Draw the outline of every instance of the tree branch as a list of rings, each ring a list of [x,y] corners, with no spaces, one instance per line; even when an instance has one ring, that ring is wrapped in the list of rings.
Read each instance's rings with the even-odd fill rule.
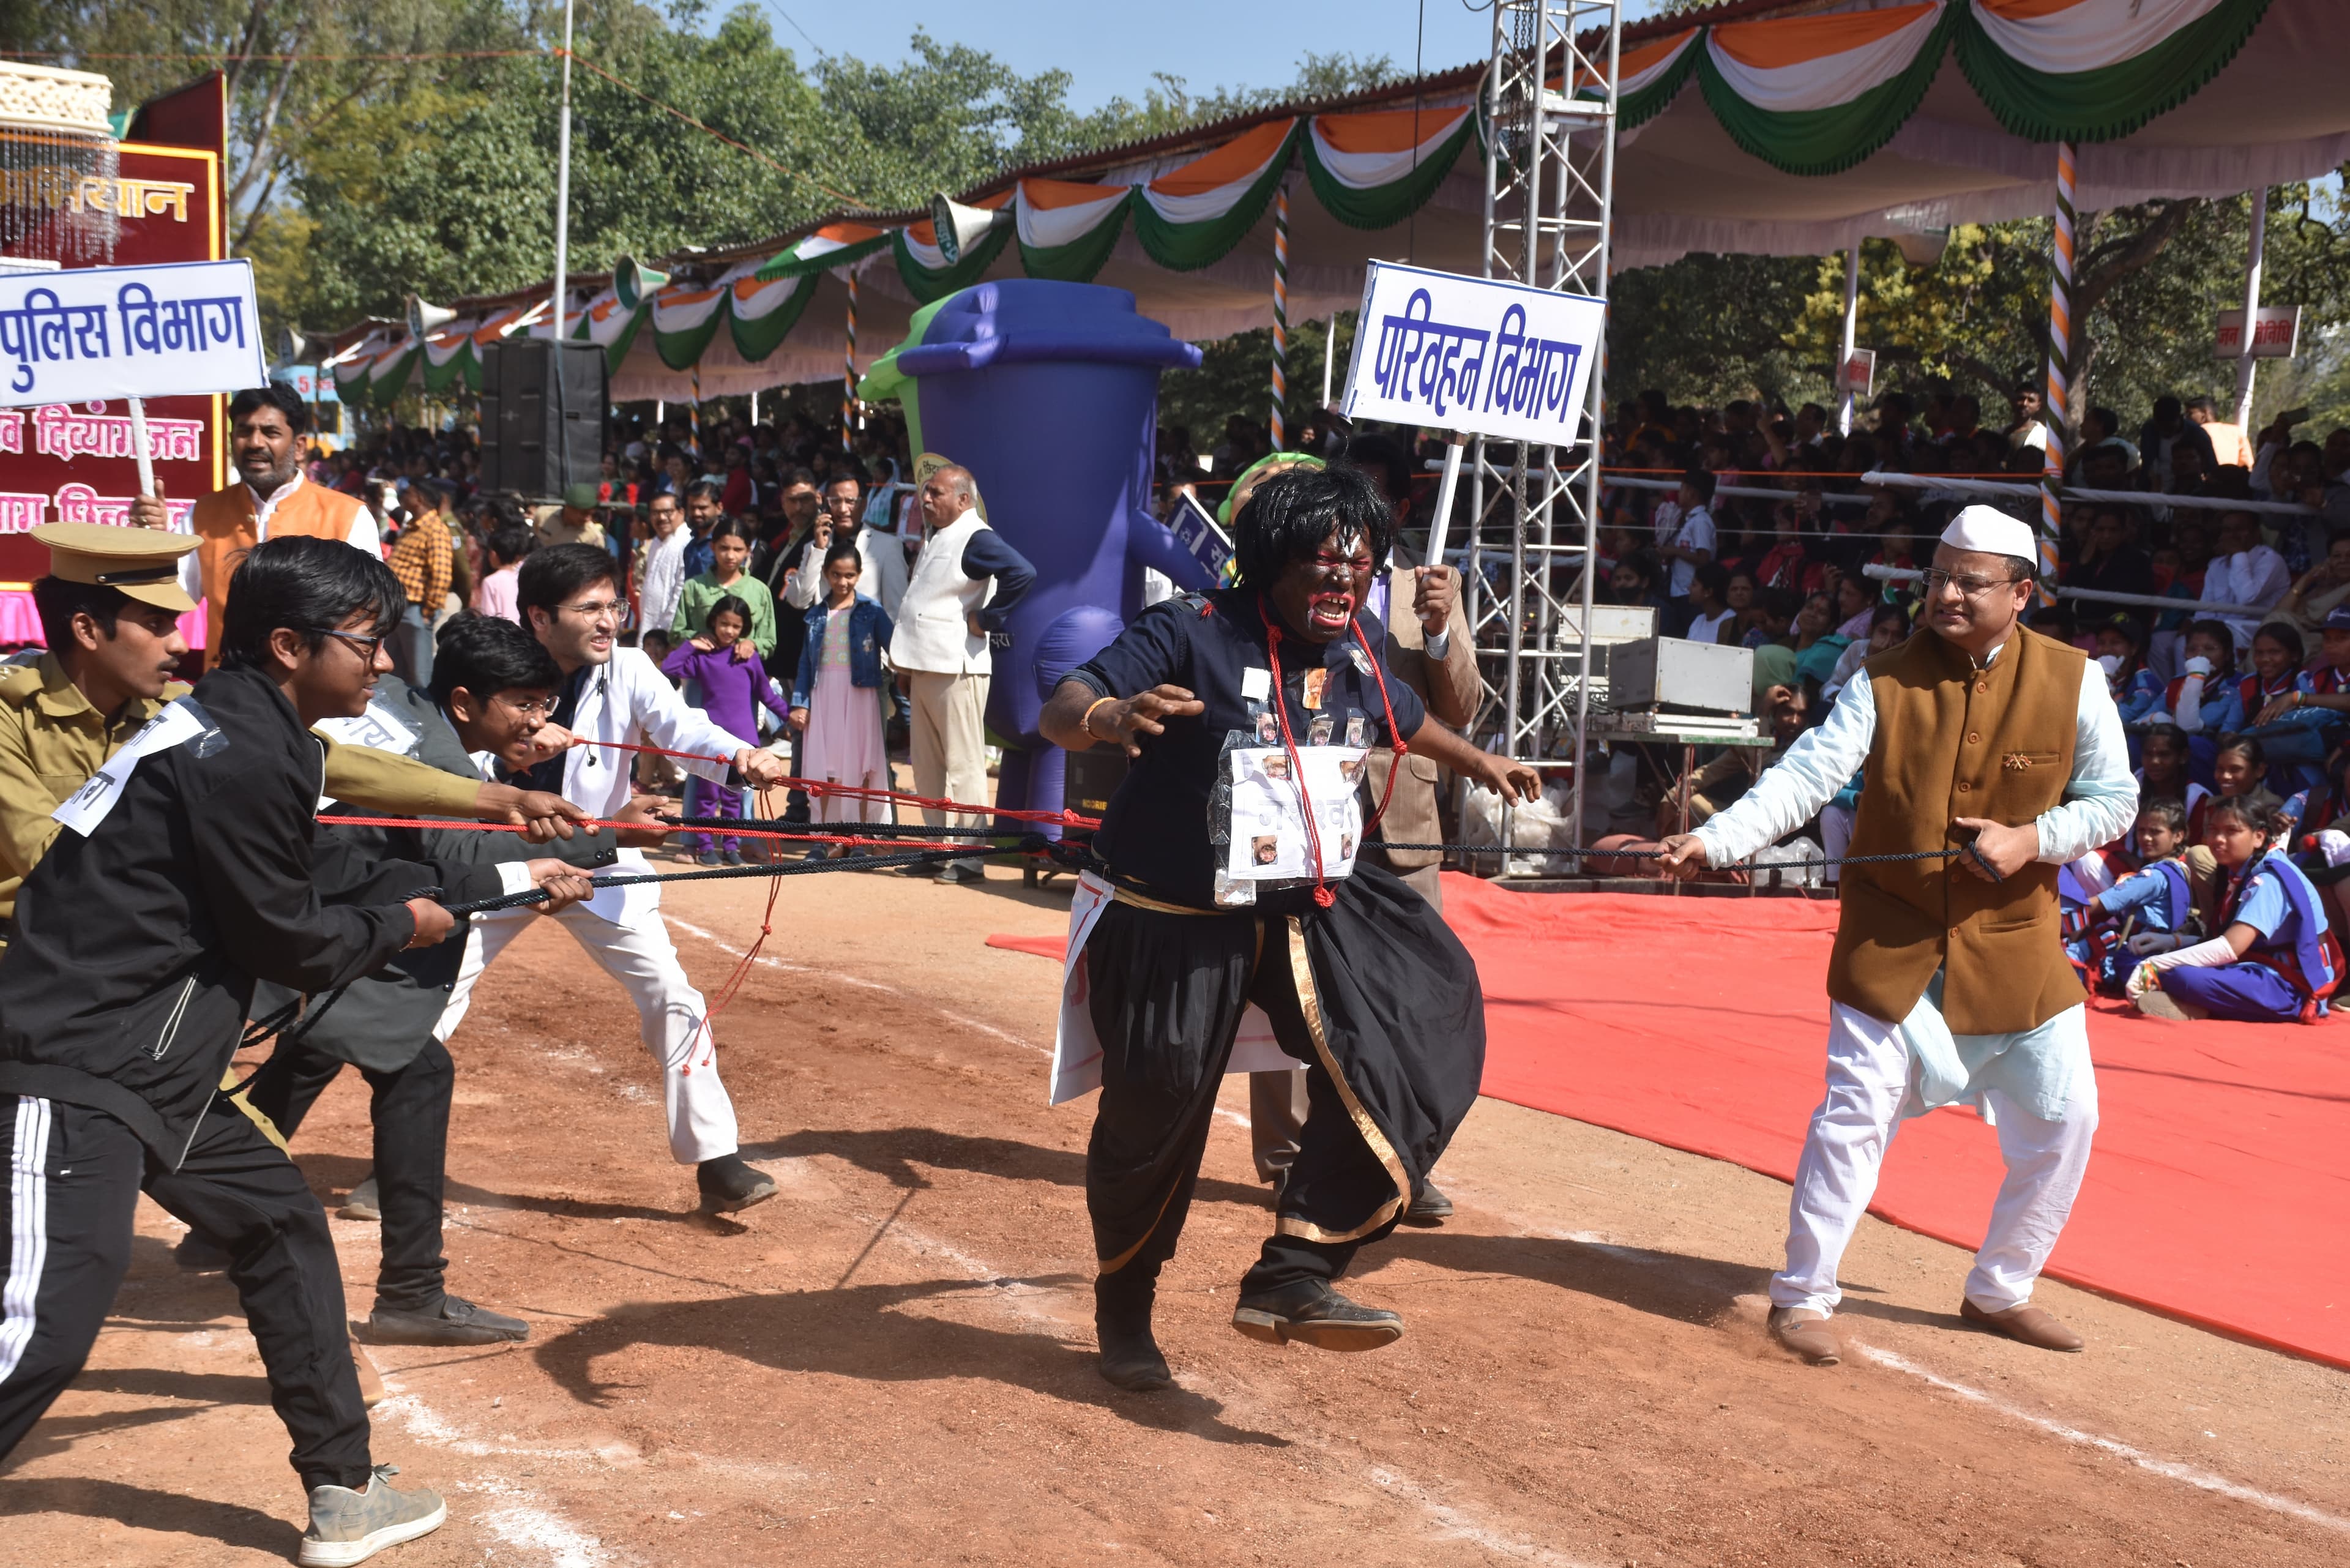
[[[225,83],[225,99],[232,104],[236,100],[245,69],[259,42],[266,19],[266,0],[254,0],[236,48],[228,64]]]
[[[229,199],[230,211],[236,211],[244,205],[245,197],[264,168],[264,155],[272,138],[284,101],[298,66],[298,60],[287,58],[274,87],[259,123],[249,140],[246,154]],[[308,35],[310,25],[307,20],[295,31],[288,55],[298,55]],[[275,184],[274,159],[270,183]]]
[[[231,247],[232,254],[241,254],[245,253],[258,223],[268,210],[269,203],[285,168],[283,161],[272,171],[258,198],[241,216]]]
[[[2004,397],[2012,389],[2011,378],[1973,356],[1961,352],[1946,352],[1930,356],[1910,346],[1896,345],[1876,349],[1880,360],[1922,365],[1929,358],[1964,372],[1979,380],[1999,396]]]
[[[2125,243],[2117,241],[2102,249],[2116,259],[2100,268],[2085,268],[2076,272],[2073,294],[2073,317],[2076,326],[2119,282],[2149,265],[2160,254],[2195,211],[2206,204],[2201,197],[2169,202],[2143,228]]]

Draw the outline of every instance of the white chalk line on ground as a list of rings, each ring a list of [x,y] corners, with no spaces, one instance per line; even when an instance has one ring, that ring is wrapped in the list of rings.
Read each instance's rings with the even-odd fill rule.
[[[614,1560],[598,1537],[587,1533],[539,1494],[500,1474],[479,1474],[448,1484],[448,1489],[498,1501],[472,1521],[510,1546],[544,1553],[553,1568],[595,1568]],[[600,1449],[553,1448],[486,1441],[472,1437],[411,1393],[400,1390],[370,1411],[371,1418],[397,1417],[414,1439],[470,1459],[503,1455],[608,1465],[635,1459],[634,1451],[618,1445]]]
[[[1921,1380],[1934,1387],[2054,1436],[2063,1441],[2108,1454],[2150,1472],[2202,1490],[2338,1531],[2350,1532],[2350,1521],[2299,1501],[2250,1487],[2193,1466],[2159,1458],[2116,1440],[2087,1432],[2016,1407],[1990,1394],[1940,1376],[1894,1353],[1847,1339],[1847,1343],[1872,1363]]]
[[[2115,1439],[2099,1436],[2013,1406],[1985,1392],[1944,1377],[1892,1352],[1846,1338],[1853,1348],[1876,1365],[1919,1379],[1939,1389],[2030,1426],[2064,1441],[2120,1458],[2149,1473],[2332,1529],[2350,1532],[2350,1521],[2302,1502],[2256,1489],[2197,1467],[2155,1456]],[[1570,1241],[1606,1253],[1616,1260],[1669,1271],[1673,1267],[1669,1254],[1622,1244],[1597,1232],[1564,1231],[1534,1222],[1503,1210],[1488,1207],[1486,1210],[1524,1237]],[[1473,1187],[1448,1179],[1448,1186],[1475,1201]]]
[[[1569,1557],[1485,1522],[1457,1504],[1445,1501],[1438,1490],[1384,1466],[1371,1465],[1364,1474],[1385,1493],[1409,1501],[1434,1525],[1439,1537],[1463,1541],[1501,1556],[1549,1568],[1595,1568],[1583,1560]],[[931,1233],[900,1221],[891,1227],[891,1239],[899,1248],[922,1257],[938,1256],[952,1261],[975,1281],[1011,1286],[1016,1278],[958,1249]],[[1071,1328],[1066,1319],[1041,1311],[1031,1302],[1055,1293],[1035,1287],[991,1291],[985,1298],[1000,1311],[1015,1319],[1065,1335]],[[1244,1391],[1212,1385],[1213,1397],[1235,1413],[1256,1405]],[[1306,1436],[1290,1438],[1351,1470],[1355,1459]],[[1262,1421],[1275,1417],[1260,1407],[1247,1419]],[[1194,1388],[1207,1381],[1192,1374],[1182,1386]]]
[[[788,973],[818,974],[842,983],[920,1002],[950,1022],[1018,1046],[1050,1056],[1052,1050],[993,1025],[940,1007],[929,997],[896,986],[855,976],[836,969],[800,964],[762,954],[755,961],[760,965]],[[672,915],[664,916],[670,923],[739,960],[745,951],[712,932]]]

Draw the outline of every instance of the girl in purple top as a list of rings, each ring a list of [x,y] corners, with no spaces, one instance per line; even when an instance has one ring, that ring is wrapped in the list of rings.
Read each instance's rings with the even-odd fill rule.
[[[779,719],[788,720],[788,710],[771,689],[764,666],[757,657],[738,658],[735,649],[751,623],[749,608],[741,598],[728,594],[711,606],[705,633],[676,647],[660,666],[667,676],[699,682],[702,711],[712,723],[737,736],[756,736],[754,704],[764,705]],[[688,775],[685,815],[701,817],[740,816],[743,800],[738,790]],[[691,833],[684,841],[702,865],[741,865],[740,837]]]

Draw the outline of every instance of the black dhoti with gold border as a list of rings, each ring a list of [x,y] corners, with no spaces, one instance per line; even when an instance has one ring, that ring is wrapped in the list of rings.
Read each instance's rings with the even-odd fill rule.
[[[1248,1002],[1266,1012],[1282,1049],[1306,1065],[1310,1109],[1277,1208],[1274,1233],[1242,1286],[1247,1293],[1272,1290],[1309,1278],[1337,1279],[1362,1243],[1385,1237],[1438,1159],[1477,1096],[1484,1053],[1482,998],[1473,961],[1436,911],[1390,871],[1365,860],[1335,889],[1334,904],[1293,913],[1191,910],[1121,889],[1090,932],[1085,950],[1089,1012],[1103,1049],[1101,1096],[1087,1156],[1087,1198],[1104,1286],[1146,1291],[1175,1248],[1191,1199],[1220,1085]]]

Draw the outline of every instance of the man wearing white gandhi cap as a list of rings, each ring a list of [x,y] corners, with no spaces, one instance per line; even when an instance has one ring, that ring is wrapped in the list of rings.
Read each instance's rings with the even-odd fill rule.
[[[2007,1170],[1960,1305],[1961,1317],[2043,1349],[2079,1350],[2082,1339],[2029,1298],[2080,1188],[2095,1125],[2097,1102],[2080,983],[2061,946],[2056,884],[2061,865],[2121,835],[2135,818],[2137,791],[2104,672],[2077,649],[2022,628],[2017,619],[2032,599],[2035,538],[2027,524],[1984,506],[1970,506],[1945,529],[1922,583],[1924,629],[1862,666],[1819,728],[1806,733],[1736,804],[1691,834],[1666,839],[1666,867],[1680,877],[1743,858],[1804,823],[1865,767],[1850,855],[1920,857],[1846,867],[1827,989],[1831,1000],[1825,1096],[1814,1116],[1794,1183],[1785,1267],[1771,1280],[1770,1333],[1780,1345],[1816,1365],[1838,1361],[1836,1266],[1873,1193],[1887,1147],[1899,1121],[1942,1105],[1971,1104],[1995,1128]]]

